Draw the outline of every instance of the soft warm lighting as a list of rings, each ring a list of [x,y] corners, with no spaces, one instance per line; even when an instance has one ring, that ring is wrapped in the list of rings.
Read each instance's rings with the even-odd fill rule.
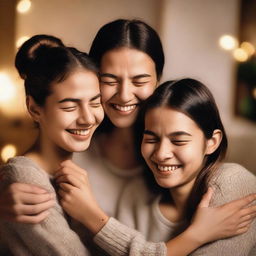
[[[0,74],[0,103],[2,102],[6,102],[15,97],[16,96],[16,92],[15,87],[11,81],[10,77],[6,74],[2,72]]]
[[[31,1],[29,0],[20,0],[18,4],[17,5],[17,11],[20,13],[25,13],[29,11],[31,7]]]
[[[253,55],[255,51],[255,47],[250,43],[248,42],[244,42],[241,44],[241,48],[247,52],[249,56]]]
[[[240,62],[244,62],[248,60],[249,56],[247,52],[243,49],[242,48],[238,48],[233,51],[233,55],[236,60]]]
[[[7,162],[8,159],[12,157],[16,156],[17,152],[17,148],[14,146],[16,145],[8,144],[6,145],[5,145],[1,151],[1,157],[4,162]]]
[[[230,35],[224,35],[222,36],[221,36],[219,40],[219,44],[223,49],[228,50],[232,50],[236,48],[238,44],[237,39]]]
[[[256,87],[255,87],[252,92],[253,98],[256,99]]]
[[[23,36],[19,38],[16,43],[16,47],[19,48],[23,43],[29,39],[29,37],[27,36]]]

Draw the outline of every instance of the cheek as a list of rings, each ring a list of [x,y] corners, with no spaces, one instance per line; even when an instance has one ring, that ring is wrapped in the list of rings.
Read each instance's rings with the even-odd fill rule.
[[[136,97],[140,99],[141,100],[146,100],[148,97],[152,95],[155,89],[155,86],[151,85],[150,86],[140,87],[142,88],[137,88],[136,93]]]
[[[153,150],[152,146],[151,146],[148,144],[142,142],[141,147],[141,153],[142,155],[145,160],[149,159],[150,155],[152,154]]]
[[[98,126],[102,121],[104,117],[104,112],[103,107],[101,107],[97,109],[97,112],[96,110],[94,115],[95,115],[96,122]]]
[[[116,90],[114,86],[113,87],[106,85],[101,85],[100,87],[101,95],[101,99],[102,103],[105,103],[107,101],[115,94]]]

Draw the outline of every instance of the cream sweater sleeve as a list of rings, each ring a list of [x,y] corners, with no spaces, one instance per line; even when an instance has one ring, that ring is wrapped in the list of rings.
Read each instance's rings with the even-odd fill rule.
[[[256,177],[251,173],[241,166],[237,164],[224,164],[218,171],[217,176],[213,179],[212,184],[215,188],[214,197],[212,201],[212,206],[218,206],[233,200],[238,199],[251,193],[256,193]],[[254,220],[248,232],[242,235],[226,239],[216,241],[208,244],[198,249],[190,255],[197,256],[206,256],[204,255],[211,256],[256,256],[256,220]]]
[[[45,220],[38,224],[31,224],[17,223],[0,220],[0,233],[4,243],[7,246],[14,256],[28,256],[32,255],[43,256],[85,256],[89,254],[77,234],[71,230],[60,205],[56,202],[55,206],[50,209],[50,214]],[[50,182],[48,175],[32,164],[33,162],[23,157],[17,157],[8,164],[2,167],[0,172],[4,173],[4,178],[0,185],[0,192],[8,185],[15,182],[19,182],[33,184],[40,186],[47,190],[54,193],[54,189]]]
[[[122,224],[114,218],[110,218],[108,222],[94,238],[94,242],[112,256],[124,256],[128,255],[135,256],[163,256],[167,255],[167,249],[165,243],[161,242],[157,243],[145,241],[145,238],[137,231],[126,226]]]

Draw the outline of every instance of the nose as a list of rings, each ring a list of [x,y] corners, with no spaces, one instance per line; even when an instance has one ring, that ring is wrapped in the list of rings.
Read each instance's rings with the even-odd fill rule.
[[[118,87],[118,93],[119,97],[122,102],[126,103],[132,100],[134,96],[133,91],[133,86],[128,80],[125,80],[121,81]]]
[[[153,158],[158,162],[163,162],[169,159],[173,158],[174,154],[173,150],[172,149],[171,143],[167,140],[162,140],[164,141],[160,141],[155,150],[153,154]]]
[[[85,125],[89,126],[95,123],[95,117],[93,113],[89,107],[87,106],[82,108],[81,107],[78,118],[77,119],[77,123],[80,125]]]

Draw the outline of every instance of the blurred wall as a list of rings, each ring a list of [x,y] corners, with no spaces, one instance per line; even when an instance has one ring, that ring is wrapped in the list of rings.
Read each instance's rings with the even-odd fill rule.
[[[234,116],[233,113],[234,105],[234,96],[236,64],[233,59],[230,52],[226,52],[221,49],[218,44],[219,38],[224,34],[230,34],[238,37],[240,4],[240,0],[195,0],[191,1],[181,0],[164,0],[161,18],[161,36],[165,46],[166,62],[165,70],[163,80],[172,79],[183,77],[192,77],[200,80],[206,84],[211,90],[219,107],[224,124],[228,134],[230,144],[227,159],[242,164],[252,171],[256,173],[256,124]]]
[[[117,18],[139,18],[144,20],[159,31],[164,46],[166,57],[166,64],[162,81],[177,78],[189,76],[200,80],[208,85],[212,91],[219,107],[230,139],[230,146],[228,160],[238,162],[256,173],[256,163],[255,159],[256,145],[256,125],[233,116],[233,98],[234,94],[236,65],[230,53],[222,50],[218,45],[219,37],[224,34],[238,35],[239,13],[240,4],[239,0],[195,0],[191,1],[185,0],[106,0],[54,0],[50,1],[40,0],[32,0],[32,9],[27,13],[17,15],[16,38],[26,35],[30,36],[41,33],[52,34],[62,38],[64,43],[75,46],[82,50],[88,51],[92,40],[99,28],[105,23]]]
[[[55,35],[55,36],[63,38],[65,43],[73,45],[84,51],[88,51],[92,40],[100,27],[104,24],[118,18],[139,18],[144,20],[152,26],[157,29],[159,20],[162,0],[157,1],[155,0],[84,0],[54,0],[50,1],[40,0],[32,0],[32,7],[29,13],[21,15],[17,18],[17,38],[26,35],[30,36],[35,34],[46,33]]]

